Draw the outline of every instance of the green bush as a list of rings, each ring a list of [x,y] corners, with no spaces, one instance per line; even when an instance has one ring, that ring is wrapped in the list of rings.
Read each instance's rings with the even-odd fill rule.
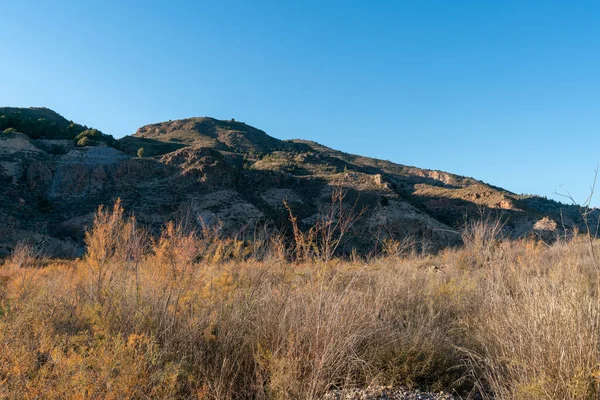
[[[90,141],[88,137],[82,137],[77,141],[77,145],[78,147],[82,147],[89,146],[90,145]]]
[[[107,135],[96,129],[91,128],[83,131],[77,135],[74,139],[78,146],[83,146],[79,144],[83,138],[88,139],[85,145],[90,146],[97,145],[101,143],[104,143],[109,146],[119,149],[120,147],[120,143],[114,139],[113,135]]]
[[[18,131],[14,128],[10,127],[12,128],[8,128],[3,131],[3,133],[7,134],[12,133],[17,133]]]
[[[142,146],[141,148],[139,148],[137,152],[137,156],[140,158],[143,158],[145,155],[145,150]]]
[[[89,129],[82,132],[75,137],[75,140],[78,141],[83,138],[85,137],[89,139],[100,140],[102,139],[104,135],[99,130],[95,129]]]

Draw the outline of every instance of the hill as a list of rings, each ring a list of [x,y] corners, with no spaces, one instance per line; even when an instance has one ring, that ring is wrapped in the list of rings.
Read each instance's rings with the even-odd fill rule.
[[[503,220],[504,235],[512,237],[534,235],[549,240],[558,235],[584,226],[577,208],[535,196],[521,196],[472,178],[344,153],[306,140],[281,140],[245,123],[203,117],[156,123],[142,127],[134,134],[118,140],[99,132],[82,145],[80,136],[90,128],[69,121],[53,111],[42,108],[28,109],[0,108],[4,132],[0,136],[0,219],[8,222],[0,230],[0,252],[8,253],[20,240],[29,239],[43,244],[49,253],[64,256],[80,255],[84,230],[90,225],[97,207],[102,204],[109,205],[120,197],[125,208],[150,230],[158,230],[168,221],[184,216],[199,228],[211,225],[223,235],[245,237],[256,235],[259,227],[292,231],[285,201],[302,229],[307,229],[332,207],[332,195],[339,187],[345,194],[344,204],[363,214],[353,227],[355,231],[338,251],[347,253],[354,247],[365,254],[379,250],[386,239],[412,238],[424,249],[432,250],[459,244],[461,239],[455,230],[468,220],[487,213]]]
[[[115,146],[117,142],[111,135],[107,135],[95,129],[89,128],[73,122],[66,119],[59,114],[47,108],[39,107],[26,108],[0,107],[0,131],[17,132],[23,133],[33,139],[62,140],[73,140],[77,143],[82,140],[86,145],[95,145],[101,142],[108,145]]]
[[[134,137],[154,139],[165,142],[172,142],[216,148],[220,150],[249,153],[259,153],[290,149],[293,148],[289,144],[268,135],[263,131],[255,128],[244,123],[233,120],[227,121],[218,120],[207,117],[185,119],[147,125],[138,129]]]

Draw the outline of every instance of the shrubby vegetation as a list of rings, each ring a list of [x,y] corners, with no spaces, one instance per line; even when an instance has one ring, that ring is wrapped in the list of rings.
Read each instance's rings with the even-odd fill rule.
[[[96,129],[89,128],[67,120],[58,114],[46,108],[0,108],[0,131],[4,131],[4,133],[13,133],[18,132],[23,133],[34,139],[74,140],[78,146],[99,145],[101,142],[111,147],[120,148],[120,144],[113,136],[105,134]],[[87,137],[87,141],[81,140]]]
[[[77,146],[96,146],[103,143],[109,146],[114,147],[118,149],[120,148],[120,144],[113,136],[104,134],[100,131],[96,129],[87,129],[82,132],[75,137],[74,140]]]
[[[169,153],[185,147],[185,145],[171,142],[164,142],[156,140],[131,136],[126,136],[118,140],[119,145],[121,146],[120,150],[132,156],[136,156],[140,148],[144,148],[144,156],[147,157],[157,156]]]
[[[10,129],[17,132],[23,133],[34,139],[38,139],[42,138],[49,139],[72,139],[88,128],[67,120],[50,110],[41,108],[22,109],[10,108],[0,109],[0,130],[5,130]]]
[[[79,147],[85,147],[89,145],[90,145],[90,141],[88,137],[83,137],[78,140],[77,139],[76,145]]]
[[[220,237],[215,229],[196,230],[170,222],[156,238],[125,216],[118,201],[111,211],[100,207],[93,227],[86,235],[87,254],[80,260],[60,262],[40,259],[30,246],[20,246],[0,271],[0,398],[251,398],[255,399],[318,398],[332,388],[373,384],[417,386],[434,390],[444,389],[504,399],[592,399],[600,395],[600,274],[588,241],[577,238],[549,245],[531,240],[516,242],[501,241],[495,221],[469,224],[463,233],[467,246],[433,255],[419,254],[409,244],[388,242],[382,255],[369,260],[331,258],[325,241],[336,220],[323,220],[310,232],[297,232],[291,244],[278,235],[263,235],[250,242]]]

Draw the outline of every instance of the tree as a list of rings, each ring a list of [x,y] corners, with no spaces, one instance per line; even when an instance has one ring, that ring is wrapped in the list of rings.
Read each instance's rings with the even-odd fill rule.
[[[137,152],[137,156],[140,158],[143,158],[145,155],[145,150],[142,146],[141,148],[139,148]]]
[[[88,137],[83,137],[77,142],[77,146],[80,147],[84,147],[89,145],[89,141]]]
[[[8,118],[4,115],[1,115],[0,118],[0,131],[2,131],[8,128],[9,126],[9,122]]]

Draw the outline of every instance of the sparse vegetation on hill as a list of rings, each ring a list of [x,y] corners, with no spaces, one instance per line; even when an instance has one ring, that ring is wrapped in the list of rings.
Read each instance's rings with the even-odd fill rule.
[[[25,236],[33,237],[37,243],[45,243],[46,254],[73,257],[79,253],[85,227],[91,222],[91,216],[98,205],[112,203],[116,197],[122,197],[124,208],[135,209],[141,223],[156,227],[191,208],[230,235],[247,235],[253,226],[268,224],[292,233],[283,200],[289,200],[302,232],[308,232],[320,208],[327,205],[332,189],[342,186],[365,209],[364,216],[356,225],[357,234],[350,235],[351,243],[338,248],[338,254],[349,254],[353,249],[364,255],[377,252],[387,239],[401,241],[409,237],[418,237],[422,246],[432,251],[460,243],[456,229],[482,209],[501,219],[503,234],[515,238],[532,235],[551,242],[559,235],[558,229],[587,229],[578,208],[535,196],[520,196],[471,178],[343,153],[311,141],[277,139],[247,124],[233,120],[222,121],[207,117],[176,120],[144,126],[136,134],[116,140],[98,130],[72,123],[51,110],[40,108],[0,108],[4,120],[29,129],[27,137],[10,126],[0,136],[0,181],[6,182],[7,190],[0,192],[0,218],[11,222],[5,227],[0,226],[0,255],[6,255]],[[591,210],[590,229],[596,230],[597,211]],[[47,199],[53,206],[51,210],[39,206],[39,198]],[[102,148],[108,144],[121,152]],[[138,156],[139,148],[144,148],[143,157]]]
[[[187,144],[202,145],[208,147],[213,147],[219,150],[238,152],[267,152],[293,148],[290,144],[269,136],[263,131],[233,119],[228,121],[219,120],[207,117],[171,121],[149,125],[139,128],[133,137],[152,139],[160,141]]]
[[[352,242],[338,248],[338,254],[349,254],[353,249],[364,255],[376,252],[387,239],[401,241],[409,237],[418,237],[422,246],[433,251],[459,244],[458,228],[482,209],[503,220],[502,233],[514,239],[532,235],[551,242],[560,234],[559,229],[587,229],[578,208],[535,196],[520,196],[473,179],[441,171],[428,170],[341,152],[310,141],[277,139],[250,125],[233,120],[224,121],[206,117],[170,121],[144,126],[134,135],[115,140],[97,130],[68,121],[53,111],[42,108],[0,108],[4,126],[13,125],[23,129],[27,135],[16,133],[17,128],[9,127],[0,136],[0,179],[7,189],[0,192],[0,219],[10,222],[0,228],[0,255],[6,255],[23,237],[28,236],[45,245],[47,254],[74,257],[82,246],[83,232],[98,205],[111,203],[121,196],[125,209],[136,211],[140,222],[157,228],[161,223],[175,218],[187,209],[193,209],[212,224],[219,225],[229,235],[247,235],[253,226],[268,224],[291,233],[287,211],[282,204],[286,199],[296,215],[301,232],[308,232],[319,210],[328,204],[332,189],[342,186],[365,210],[364,216],[356,225],[357,234],[349,235]],[[598,211],[590,211],[590,230],[596,230]],[[40,206],[39,198],[47,199],[53,206],[51,210]],[[143,157],[138,157],[139,148],[144,148]],[[120,151],[105,149],[106,144]]]
[[[0,396],[11,398],[190,398],[317,399],[333,389],[372,385],[402,385],[503,399],[597,399],[600,358],[600,276],[585,239],[548,245],[535,241],[503,241],[486,233],[497,232],[493,225],[467,225],[464,237],[477,241],[493,240],[491,247],[477,245],[443,252],[435,256],[417,253],[409,247],[402,252],[391,251],[371,260],[307,258],[294,262],[282,237],[258,237],[252,242],[220,237],[216,230],[195,231],[178,224],[168,224],[156,238],[143,229],[116,204],[112,210],[100,209],[86,237],[87,253],[82,259],[67,262],[43,260],[30,246],[20,246],[0,269]]]

